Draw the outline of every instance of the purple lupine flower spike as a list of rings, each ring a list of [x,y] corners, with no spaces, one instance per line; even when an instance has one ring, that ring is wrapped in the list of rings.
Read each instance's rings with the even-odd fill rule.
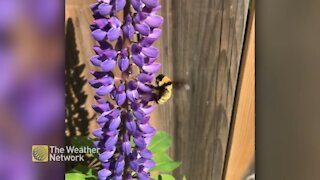
[[[152,158],[152,153],[147,148],[156,130],[150,123],[150,115],[155,108],[154,102],[154,86],[152,85],[155,75],[161,67],[161,64],[156,61],[159,56],[159,50],[153,46],[154,42],[161,36],[161,29],[159,29],[163,22],[163,18],[156,14],[160,8],[159,0],[99,0],[90,7],[93,13],[94,23],[90,26],[92,37],[99,43],[92,48],[96,55],[90,58],[90,62],[99,69],[90,73],[95,77],[88,83],[97,90],[95,98],[97,103],[92,106],[99,115],[97,119],[97,123],[100,127],[92,133],[99,140],[94,142],[95,146],[100,148],[100,153],[99,157],[103,168],[97,173],[100,180],[118,179],[129,180],[134,179],[151,180],[149,170],[156,165]],[[120,20],[116,15],[122,12],[124,13],[124,19]]]

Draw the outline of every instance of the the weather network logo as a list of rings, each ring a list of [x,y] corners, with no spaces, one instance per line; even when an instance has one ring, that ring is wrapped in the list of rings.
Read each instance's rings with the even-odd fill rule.
[[[48,154],[49,150],[47,145],[33,145],[32,148],[32,161],[35,162],[48,162]]]

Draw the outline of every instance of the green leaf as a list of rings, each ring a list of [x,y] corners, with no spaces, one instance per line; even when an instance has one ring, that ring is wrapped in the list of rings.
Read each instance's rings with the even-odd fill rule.
[[[180,162],[170,161],[166,161],[156,164],[156,166],[152,168],[152,171],[169,172],[171,172],[180,166],[181,164]]]
[[[76,137],[72,137],[71,140],[71,145],[72,145],[79,148],[80,147],[89,146],[87,147],[93,148],[93,143],[91,139],[89,137],[85,136],[74,136]]]
[[[65,176],[65,180],[86,180],[86,175],[79,173],[66,173]]]
[[[175,179],[172,175],[166,174],[161,174],[160,176],[162,177],[158,179],[165,180],[175,180]]]
[[[78,165],[73,169],[70,171],[76,173],[88,174],[90,170],[89,168],[83,165]]]
[[[165,162],[168,162],[173,161],[172,158],[170,158],[168,154],[164,153],[156,153],[155,155],[154,153],[153,159],[155,162],[157,164]]]
[[[81,174],[85,176],[86,180],[92,180],[97,179],[96,176],[96,171],[87,167],[87,166],[82,165],[78,165],[73,169],[71,170],[69,174]]]
[[[183,180],[187,180],[186,176],[183,176]]]
[[[152,139],[151,143],[148,148],[153,154],[161,152],[166,152],[171,145],[172,141],[172,139],[169,134],[166,133],[162,131],[159,131]]]
[[[86,136],[76,136],[71,138],[71,145],[77,147],[77,148],[86,147],[95,148],[93,144],[93,139],[90,138]],[[91,154],[96,158],[98,158],[99,154],[97,153],[93,153],[95,154]]]

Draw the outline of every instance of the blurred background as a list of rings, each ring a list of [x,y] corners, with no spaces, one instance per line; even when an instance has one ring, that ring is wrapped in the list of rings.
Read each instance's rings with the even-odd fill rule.
[[[31,146],[38,144],[59,145],[63,146],[64,142],[64,49],[64,25],[63,21],[64,13],[64,0],[0,0],[0,120],[0,179],[7,180],[32,180],[55,179],[64,179],[64,170],[63,163],[32,163],[31,158]]]

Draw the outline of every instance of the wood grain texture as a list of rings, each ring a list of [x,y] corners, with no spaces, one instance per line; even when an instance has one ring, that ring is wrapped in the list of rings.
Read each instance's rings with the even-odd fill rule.
[[[238,89],[234,116],[233,125],[231,136],[229,156],[227,162],[225,180],[239,180],[241,179],[246,180],[247,176],[254,174],[254,169],[251,168],[254,166],[255,142],[255,15],[253,11],[250,16],[248,29],[247,32],[247,37],[244,49],[244,53],[242,63],[241,71],[238,84],[239,88]]]
[[[87,79],[91,79],[90,70],[95,69],[90,63],[89,59],[94,53],[92,50],[92,46],[96,43],[91,37],[91,32],[89,28],[93,21],[92,14],[90,10],[89,5],[97,1],[94,0],[66,0],[65,11],[65,19],[71,18],[74,24],[77,47],[79,54],[79,59],[80,63],[85,65],[84,76]],[[88,100],[85,104],[85,107],[89,113],[90,117],[94,116],[94,112],[90,106],[95,103],[94,97],[95,93],[93,89],[87,82],[83,89],[88,96]],[[95,121],[91,121],[89,127],[90,132],[98,127]]]
[[[158,118],[160,128],[170,132],[174,139],[174,145],[172,151],[174,159],[182,161],[182,165],[174,174],[177,179],[182,179],[182,175],[186,175],[188,179],[197,180],[217,180],[222,179],[222,175],[227,144],[230,123],[242,47],[245,24],[247,15],[248,1],[224,0],[204,0],[200,1],[182,0],[173,1],[169,0],[162,0],[162,14],[165,18],[165,22],[163,26],[163,36],[159,46],[161,49],[161,60],[163,63],[163,73],[168,74],[175,82],[184,83],[187,88],[176,86],[174,92],[172,100],[169,104],[159,107]]]

